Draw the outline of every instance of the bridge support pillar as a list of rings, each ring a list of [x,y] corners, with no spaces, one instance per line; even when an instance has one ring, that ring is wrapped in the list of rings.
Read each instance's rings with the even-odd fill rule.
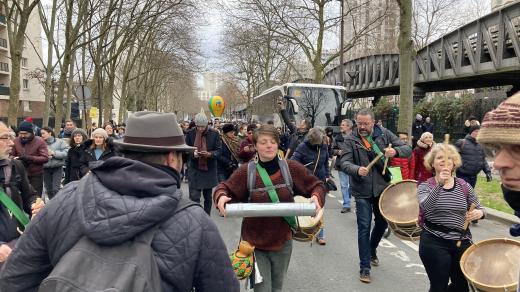
[[[415,104],[419,102],[421,100],[426,96],[426,93],[422,88],[418,87],[414,87],[413,90],[413,103]]]
[[[507,96],[507,97],[511,97],[513,95],[518,92],[520,92],[520,84],[514,84],[512,88],[508,91],[506,92]]]

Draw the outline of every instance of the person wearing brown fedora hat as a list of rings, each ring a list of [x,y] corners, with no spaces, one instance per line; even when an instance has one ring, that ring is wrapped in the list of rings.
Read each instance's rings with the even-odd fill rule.
[[[104,246],[126,253],[127,247],[144,240],[149,248],[147,261],[135,262],[141,277],[130,277],[140,282],[143,277],[156,279],[146,283],[160,284],[160,289],[150,288],[146,291],[208,291],[215,292],[239,291],[239,284],[233,272],[225,244],[215,224],[202,208],[184,198],[180,190],[181,182],[179,173],[183,152],[192,152],[194,148],[186,145],[182,131],[177,123],[176,117],[173,113],[138,112],[128,117],[126,134],[122,141],[114,141],[123,157],[112,157],[103,162],[78,181],[69,182],[41,211],[20,239],[0,273],[0,291],[26,291],[39,286],[45,278],[63,270],[56,270],[64,259],[71,259],[70,251],[78,251],[78,245],[85,237],[99,247]],[[121,264],[114,275],[111,269],[105,269],[97,275],[98,279],[110,282],[110,275],[124,278],[128,271],[124,270],[125,265]],[[91,273],[87,271],[81,272],[82,265],[67,266],[75,277]],[[87,266],[99,256],[83,260]],[[141,242],[139,253],[146,252]],[[117,291],[145,291],[132,289],[123,289]],[[111,264],[111,257],[107,257],[106,262]],[[121,283],[113,279],[113,284]],[[84,289],[98,291],[103,289]],[[88,282],[97,282],[88,278]]]

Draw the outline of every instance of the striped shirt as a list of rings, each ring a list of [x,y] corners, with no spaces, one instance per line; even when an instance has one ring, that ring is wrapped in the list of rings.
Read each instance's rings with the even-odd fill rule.
[[[432,223],[444,226],[449,228],[461,230],[464,224],[466,213],[471,203],[475,203],[477,209],[482,209],[479,201],[472,187],[466,183],[468,195],[467,198],[460,183],[455,179],[454,186],[450,189],[445,189],[439,185],[433,186],[426,182],[421,183],[418,187],[417,193],[420,206],[424,212],[425,219]],[[439,237],[450,240],[460,240],[460,233],[453,231],[447,233],[424,226],[423,228],[433,234]],[[467,239],[471,240],[471,232],[468,230],[463,239]]]

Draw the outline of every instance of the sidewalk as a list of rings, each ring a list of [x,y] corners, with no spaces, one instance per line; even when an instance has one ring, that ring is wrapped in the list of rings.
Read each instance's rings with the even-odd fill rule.
[[[510,214],[496,210],[491,208],[485,207],[487,217],[485,218],[498,221],[508,224],[520,224],[520,218]]]

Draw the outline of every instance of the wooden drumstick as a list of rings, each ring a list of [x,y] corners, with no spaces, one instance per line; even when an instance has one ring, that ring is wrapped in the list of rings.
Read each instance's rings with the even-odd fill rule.
[[[387,157],[385,158],[384,167],[382,173],[382,175],[385,175],[388,163],[389,157]],[[390,143],[389,142],[388,148],[392,148],[392,144]]]
[[[470,223],[470,222],[466,217],[465,220],[463,230],[463,234],[462,232],[461,237],[457,242],[457,247],[460,247],[461,245],[461,241],[463,236],[465,235],[466,231],[467,230]],[[471,203],[470,207],[466,214],[466,215],[474,210],[476,207],[475,203]]]
[[[368,171],[370,171],[370,170],[378,161],[383,155],[382,153],[381,153],[377,155],[377,157],[372,160],[367,166]]]

